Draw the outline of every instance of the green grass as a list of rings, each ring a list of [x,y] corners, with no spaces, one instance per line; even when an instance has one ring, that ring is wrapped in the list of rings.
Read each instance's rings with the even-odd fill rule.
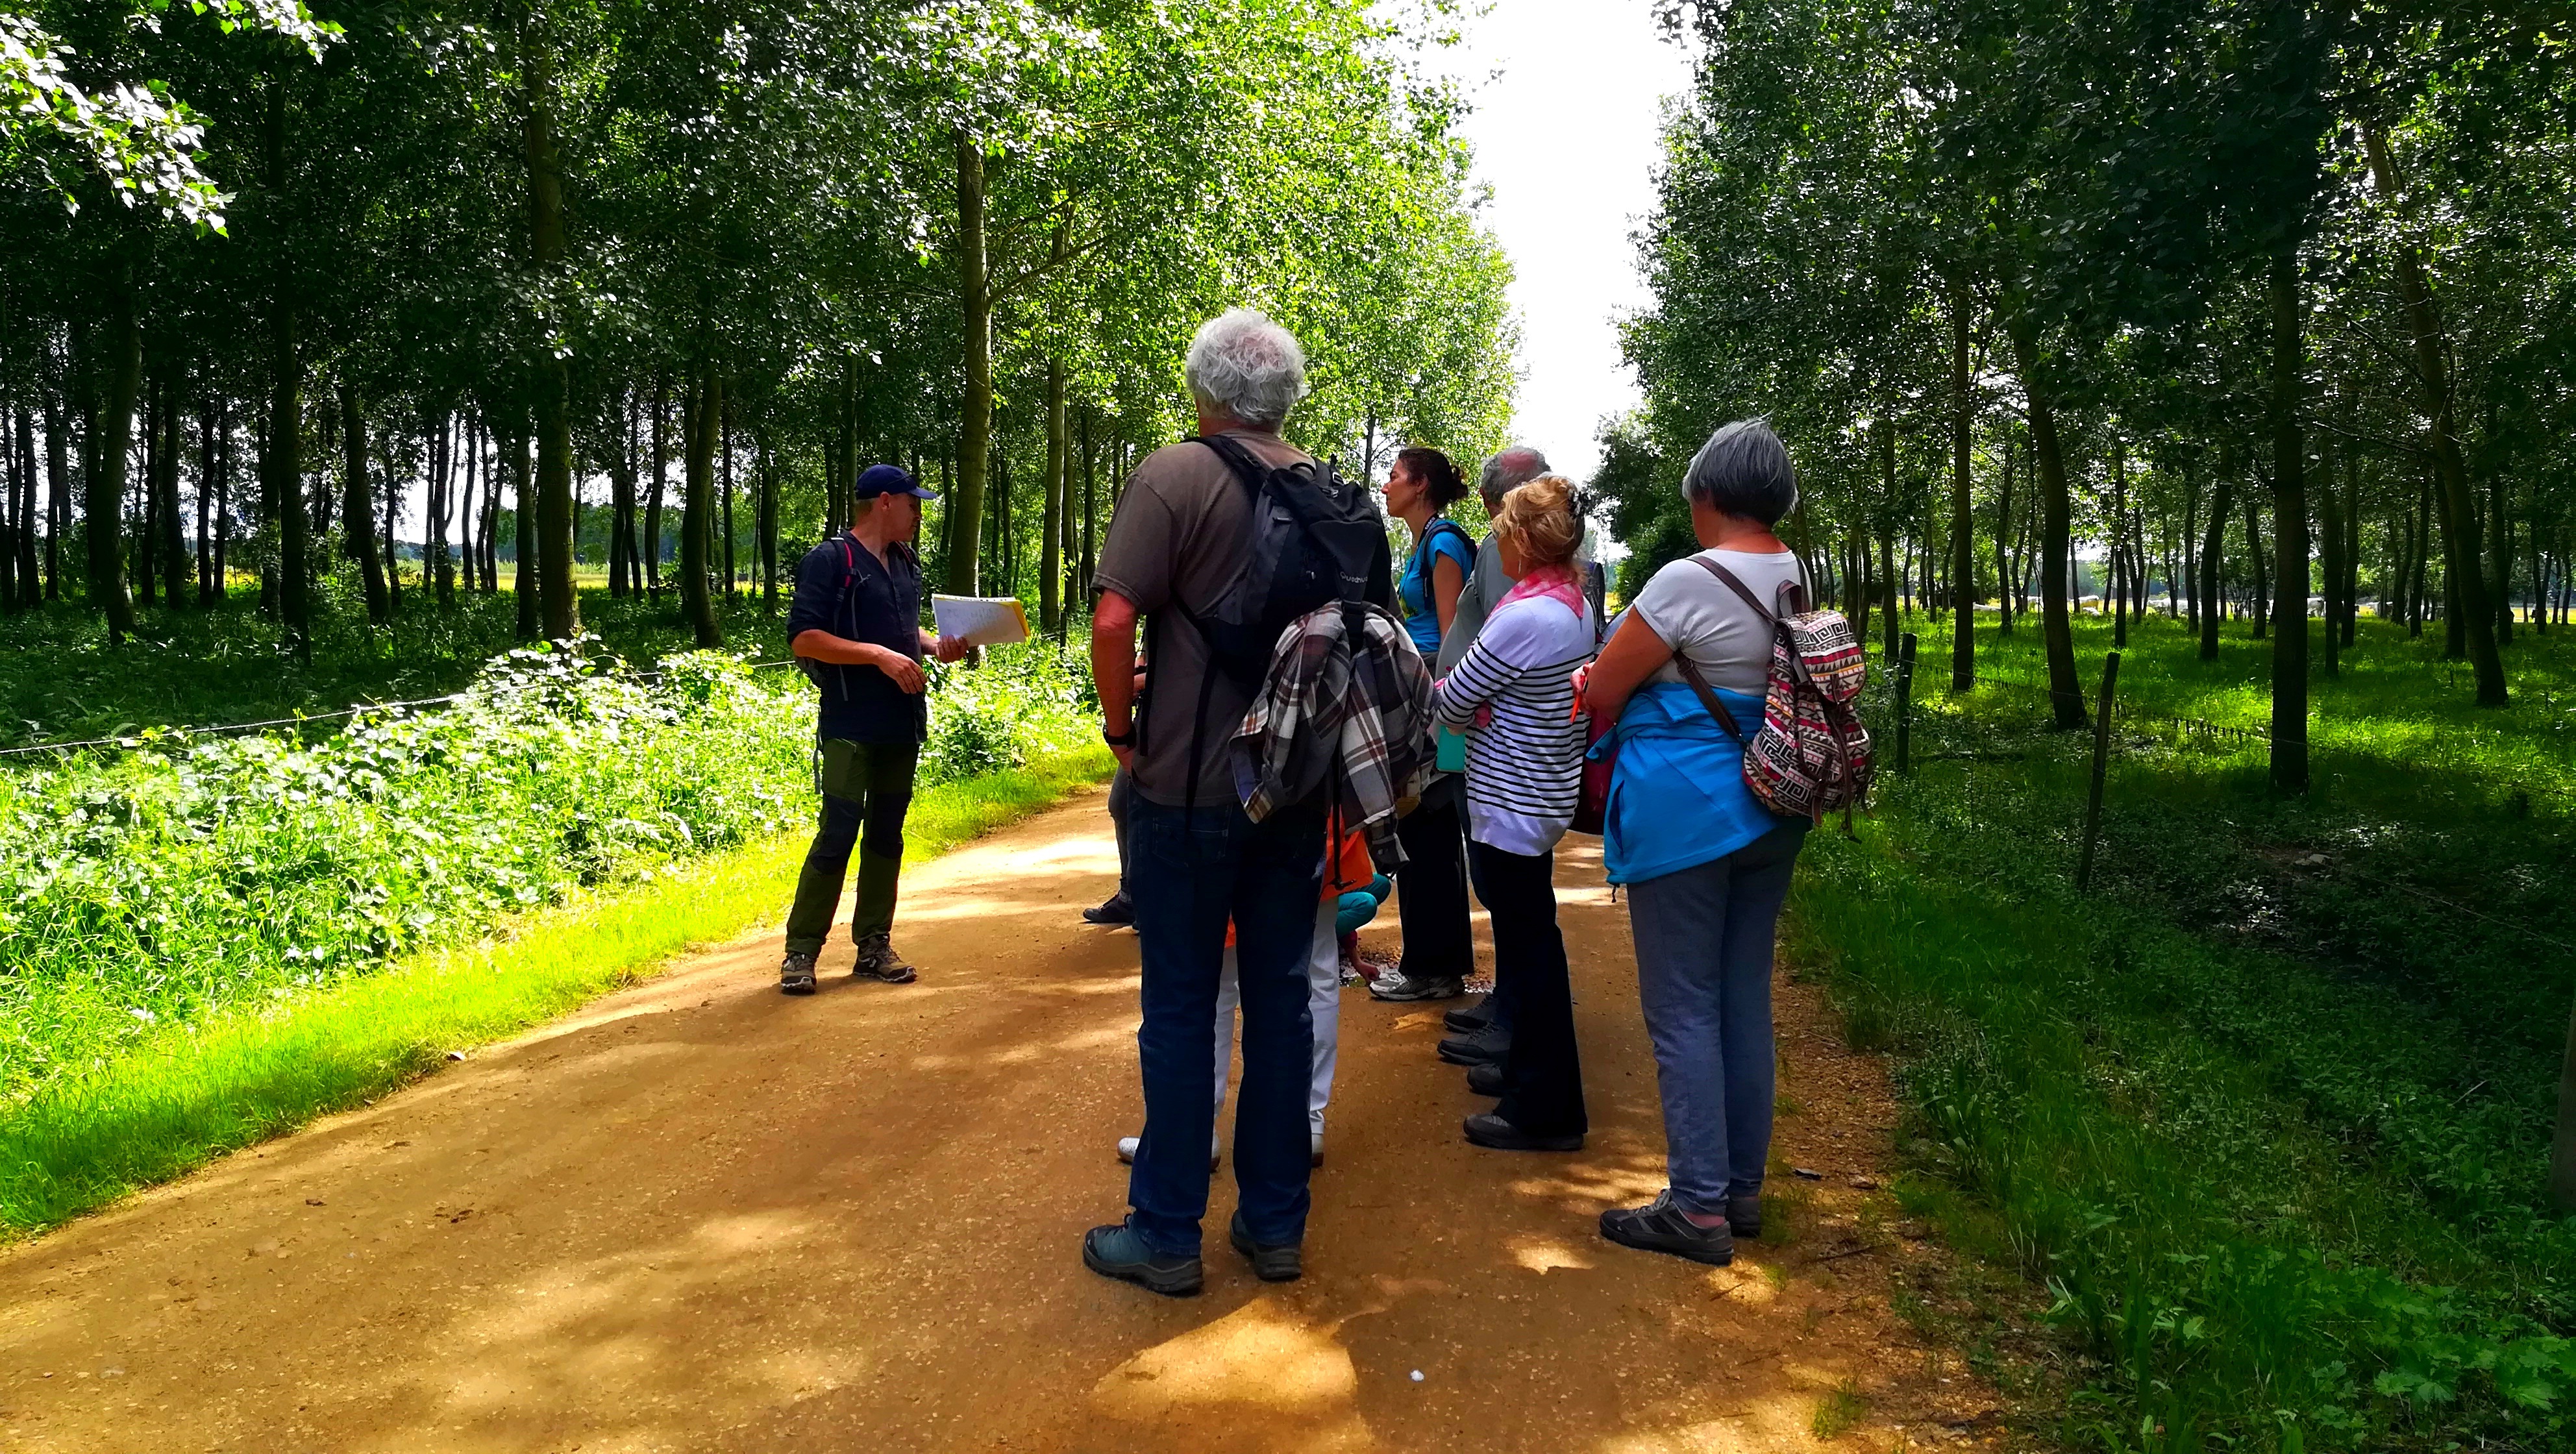
[[[155,1037],[95,1073],[40,1094],[0,1125],[0,1232],[25,1236],[330,1113],[368,1102],[434,1070],[449,1052],[501,1039],[650,974],[693,948],[729,939],[783,914],[806,846],[803,833],[764,839],[526,919],[498,938],[418,955],[395,968],[261,1012],[236,1012]],[[1113,765],[1106,749],[1095,745],[1037,761],[1029,767],[930,787],[917,795],[907,825],[907,860],[931,857],[1058,799],[1074,785],[1102,780]]]
[[[1900,1051],[1916,1212],[1937,1218],[1953,1242],[2046,1288],[2054,1363],[2031,1413],[2058,1442],[2098,1450],[2564,1448],[2576,1429],[2576,1222],[2546,1211],[2542,1179],[2571,983],[2576,914],[2563,889],[2570,825],[2548,798],[2519,813],[2512,792],[2568,785],[2549,684],[2563,679],[2557,638],[2517,643],[2507,662],[2532,699],[2504,713],[2479,711],[2432,658],[2436,647],[2369,622],[2343,676],[2317,687],[2318,789],[2289,800],[2267,790],[2260,749],[2209,751],[2152,727],[2159,713],[2255,725],[2269,706],[2249,684],[2267,651],[2232,624],[2221,661],[2202,664],[2178,627],[2155,621],[2134,635],[2121,686],[2136,711],[2117,738],[2094,893],[2072,890],[2090,736],[2045,731],[2045,698],[2009,687],[1950,697],[1943,638],[1925,630],[1912,778],[1889,777],[1857,844],[1817,834],[1792,904],[1792,958],[1824,975],[1857,1041]],[[2038,675],[2035,631],[1983,656],[1996,676]],[[2097,681],[2107,622],[2078,628],[2088,692]]]

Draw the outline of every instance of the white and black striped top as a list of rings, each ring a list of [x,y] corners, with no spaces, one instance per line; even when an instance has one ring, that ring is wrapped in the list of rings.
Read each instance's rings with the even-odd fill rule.
[[[1530,596],[1495,609],[1465,657],[1437,685],[1436,713],[1443,724],[1468,734],[1466,793],[1470,838],[1507,852],[1534,856],[1549,851],[1570,825],[1579,800],[1586,723],[1573,716],[1572,674],[1593,656],[1597,632],[1588,610],[1578,613],[1551,596]],[[1490,705],[1493,713],[1486,727],[1474,727],[1479,709]]]

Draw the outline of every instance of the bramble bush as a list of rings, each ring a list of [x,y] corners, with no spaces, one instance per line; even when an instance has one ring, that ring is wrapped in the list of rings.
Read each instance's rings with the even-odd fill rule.
[[[794,671],[754,671],[747,660],[706,651],[675,655],[641,672],[585,641],[501,654],[444,710],[373,713],[319,742],[289,733],[237,738],[148,731],[114,754],[88,754],[0,775],[0,1095],[15,1103],[56,1081],[91,1070],[155,1030],[284,999],[379,969],[408,951],[485,934],[508,916],[559,902],[577,888],[649,876],[669,864],[808,822],[812,809],[812,689]],[[1083,683],[1049,647],[990,653],[979,669],[941,672],[921,786],[1016,766],[1081,740]]]

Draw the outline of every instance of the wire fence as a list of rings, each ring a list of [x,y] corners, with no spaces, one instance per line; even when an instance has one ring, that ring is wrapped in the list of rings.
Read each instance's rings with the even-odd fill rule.
[[[233,735],[279,729],[303,730],[318,724],[354,720],[367,714],[450,707],[466,695],[462,692],[427,698],[363,703],[331,711],[225,724],[163,726],[93,738],[66,740],[0,748],[0,760],[43,754],[98,750],[122,751],[134,749],[154,741]],[[794,658],[750,663],[751,670],[767,670],[796,664]],[[664,674],[658,670],[632,673],[632,680],[657,681]]]

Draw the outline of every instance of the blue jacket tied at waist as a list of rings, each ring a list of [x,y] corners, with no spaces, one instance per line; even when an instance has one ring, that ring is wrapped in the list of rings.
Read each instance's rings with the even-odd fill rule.
[[[1609,881],[1615,885],[1646,881],[1719,859],[1771,832],[1781,821],[1753,796],[1743,777],[1743,745],[1717,722],[1686,683],[1657,683],[1640,688],[1625,705],[1614,733],[1594,745],[1595,755],[1616,746],[1617,757],[1605,813],[1605,855]],[[1716,692],[1740,728],[1751,733],[1761,723],[1765,704],[1759,696],[1719,688]]]

